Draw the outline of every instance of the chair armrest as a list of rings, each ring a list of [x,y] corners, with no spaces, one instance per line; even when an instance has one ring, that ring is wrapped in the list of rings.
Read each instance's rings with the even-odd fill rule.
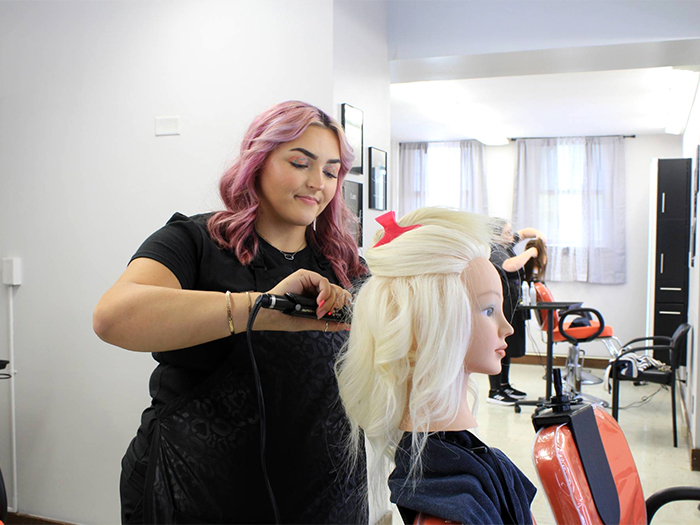
[[[629,348],[620,352],[615,361],[616,362],[623,356],[627,354],[632,353],[639,351],[646,350],[669,350],[673,348],[669,345],[651,345],[649,346],[645,346],[633,348]]]
[[[580,342],[585,342],[594,340],[601,334],[605,327],[605,322],[600,312],[592,308],[572,308],[572,309],[560,311],[559,325],[558,326],[560,334],[570,343],[574,345]],[[598,318],[599,326],[595,333],[587,337],[578,339],[565,332],[564,323],[565,318],[571,315],[585,315],[588,313],[592,313]]]
[[[670,344],[672,338],[668,336],[649,336],[647,337],[641,337],[633,339],[625,343],[622,347],[623,348],[638,342],[651,340],[655,341],[660,340],[658,341],[663,341]]]
[[[672,487],[658,491],[646,499],[647,523],[651,522],[653,516],[660,507],[670,502],[677,501],[687,501],[689,500],[700,501],[700,487],[687,487]]]

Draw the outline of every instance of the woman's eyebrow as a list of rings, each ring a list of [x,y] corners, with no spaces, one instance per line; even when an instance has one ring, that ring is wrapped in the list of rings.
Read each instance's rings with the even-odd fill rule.
[[[299,148],[293,148],[289,151],[299,151],[306,155],[310,157],[314,160],[318,160],[318,156],[311,152],[303,148],[297,147]]]
[[[318,160],[318,156],[311,152],[303,148],[299,147],[297,148],[293,148],[289,151],[297,151],[301,152],[307,156],[308,156],[314,160]],[[329,163],[341,163],[340,159],[331,159],[326,162]]]

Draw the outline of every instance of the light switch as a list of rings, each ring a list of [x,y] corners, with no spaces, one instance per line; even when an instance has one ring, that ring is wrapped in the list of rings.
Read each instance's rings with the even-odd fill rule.
[[[20,285],[22,280],[21,271],[21,258],[2,258],[2,279],[4,284],[9,285]]]
[[[180,135],[180,116],[157,116],[155,119],[155,136],[165,136]]]

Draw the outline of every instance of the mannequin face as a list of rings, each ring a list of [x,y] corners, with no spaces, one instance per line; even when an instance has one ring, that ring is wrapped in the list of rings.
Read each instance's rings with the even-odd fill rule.
[[[504,339],[513,333],[513,329],[504,317],[502,305],[503,305],[502,286],[498,273],[489,260],[485,258],[476,258],[468,265],[463,274],[466,286],[470,289],[473,300],[473,311],[472,340],[465,358],[465,372],[470,373],[481,373],[491,375],[499,374],[501,370],[501,360],[505,355],[506,344]]]

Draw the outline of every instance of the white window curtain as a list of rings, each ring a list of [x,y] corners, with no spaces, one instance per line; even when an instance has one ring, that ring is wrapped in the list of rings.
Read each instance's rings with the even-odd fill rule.
[[[400,197],[399,210],[402,215],[421,206],[450,206],[484,214],[488,212],[485,175],[483,161],[483,145],[477,141],[456,141],[452,142],[414,143],[400,144]]]
[[[469,141],[461,141],[459,145],[460,149],[460,202],[459,207],[469,211],[486,215],[488,214],[488,204],[486,184],[486,179],[484,167],[484,147],[482,143],[474,140]]]
[[[625,170],[624,141],[621,137],[587,137],[579,138],[524,139],[517,141],[517,161],[513,205],[513,224],[516,229],[532,226],[542,231],[548,239],[548,256],[547,279],[551,281],[576,281],[603,284],[620,284],[626,281],[625,211]]]
[[[427,161],[427,143],[400,143],[399,149],[399,217],[404,215],[410,211],[424,206],[427,191],[426,186],[427,171],[426,167]]]

